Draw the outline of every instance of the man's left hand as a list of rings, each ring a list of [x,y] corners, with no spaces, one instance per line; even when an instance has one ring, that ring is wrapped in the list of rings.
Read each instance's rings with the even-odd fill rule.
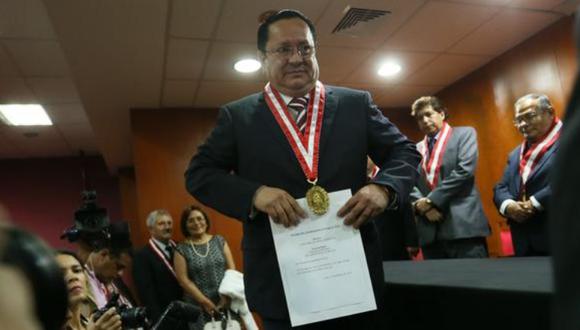
[[[435,223],[440,222],[443,220],[443,216],[441,212],[438,209],[434,208],[429,209],[424,215],[426,219],[430,222]]]
[[[362,188],[349,199],[342,208],[338,211],[337,215],[340,217],[345,217],[344,224],[347,225],[352,226],[357,229],[362,225],[370,218],[381,213],[388,206],[390,197],[387,189],[376,184],[368,184]]]

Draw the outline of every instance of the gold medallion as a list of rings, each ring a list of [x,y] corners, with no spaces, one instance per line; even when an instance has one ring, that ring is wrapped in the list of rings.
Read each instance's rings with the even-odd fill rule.
[[[328,193],[321,187],[315,184],[313,184],[311,188],[306,192],[306,197],[307,203],[310,209],[317,215],[323,215],[328,211],[329,207],[329,200]]]

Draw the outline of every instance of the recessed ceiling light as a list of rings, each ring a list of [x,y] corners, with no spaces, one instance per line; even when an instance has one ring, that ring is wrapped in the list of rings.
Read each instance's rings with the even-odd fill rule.
[[[379,69],[377,73],[379,75],[383,77],[392,77],[398,74],[401,70],[401,66],[398,64],[394,62],[387,62],[383,64],[382,64]]]
[[[260,69],[262,64],[258,61],[254,59],[243,59],[238,61],[234,64],[234,69],[239,72],[244,73],[251,73],[256,71]]]
[[[6,104],[4,105],[0,105],[0,119],[3,119],[8,125],[19,126],[48,126],[52,125],[52,122],[44,109],[40,104]]]

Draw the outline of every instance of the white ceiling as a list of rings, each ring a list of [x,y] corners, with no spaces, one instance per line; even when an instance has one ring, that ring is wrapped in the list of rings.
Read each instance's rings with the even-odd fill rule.
[[[269,9],[296,8],[315,20],[319,36],[319,58],[322,82],[370,90],[376,103],[383,107],[406,107],[418,96],[435,93],[564,16],[571,14],[580,1],[572,0],[320,0],[83,0],[0,0],[0,103],[22,103],[39,102],[45,106],[55,125],[51,127],[18,128],[0,125],[0,159],[75,155],[81,150],[89,154],[102,154],[111,170],[132,164],[129,109],[134,108],[184,107],[214,107],[261,89],[264,82],[261,73],[241,75],[233,71],[233,63],[241,57],[256,55],[255,36],[259,14]],[[347,6],[392,11],[387,18],[373,23],[358,37],[331,33],[343,14]],[[379,62],[394,58],[402,63],[404,71],[395,79],[379,78],[376,74]],[[38,133],[36,137],[24,137],[29,132]]]

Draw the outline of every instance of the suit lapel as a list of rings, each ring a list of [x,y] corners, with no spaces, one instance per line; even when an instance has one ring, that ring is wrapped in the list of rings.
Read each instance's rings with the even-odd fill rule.
[[[533,178],[537,172],[538,174],[542,169],[542,168],[546,163],[553,155],[554,152],[558,149],[559,145],[559,141],[556,141],[552,147],[548,150],[546,152],[543,156],[538,162],[533,171],[529,176],[528,178],[528,182],[533,179]]]
[[[519,157],[521,149],[521,143],[513,154],[514,159],[510,164],[514,169],[512,179],[513,187],[515,187],[515,194],[517,197],[520,193],[522,182],[521,176],[520,173],[519,164],[520,160]]]
[[[260,134],[264,131],[267,131],[274,140],[279,143],[281,147],[292,155],[294,154],[282,130],[278,124],[267,104],[264,98],[263,92],[259,94],[258,103],[256,116],[259,120],[258,126],[259,130],[255,133]],[[297,158],[294,155],[293,158]]]
[[[324,113],[324,117],[322,125],[321,132],[319,151],[321,156],[326,145],[327,145],[330,138],[330,134],[333,126],[335,115],[337,111],[339,102],[338,98],[335,94],[333,88],[325,85],[326,91],[326,96]]]
[[[448,151],[455,148],[458,142],[458,133],[457,129],[453,129],[449,138],[449,140],[443,151],[444,152],[439,173],[438,172],[439,177],[438,179],[440,183],[446,176],[445,172],[447,168],[452,169],[457,165],[457,159],[459,151],[457,150],[453,154]]]

